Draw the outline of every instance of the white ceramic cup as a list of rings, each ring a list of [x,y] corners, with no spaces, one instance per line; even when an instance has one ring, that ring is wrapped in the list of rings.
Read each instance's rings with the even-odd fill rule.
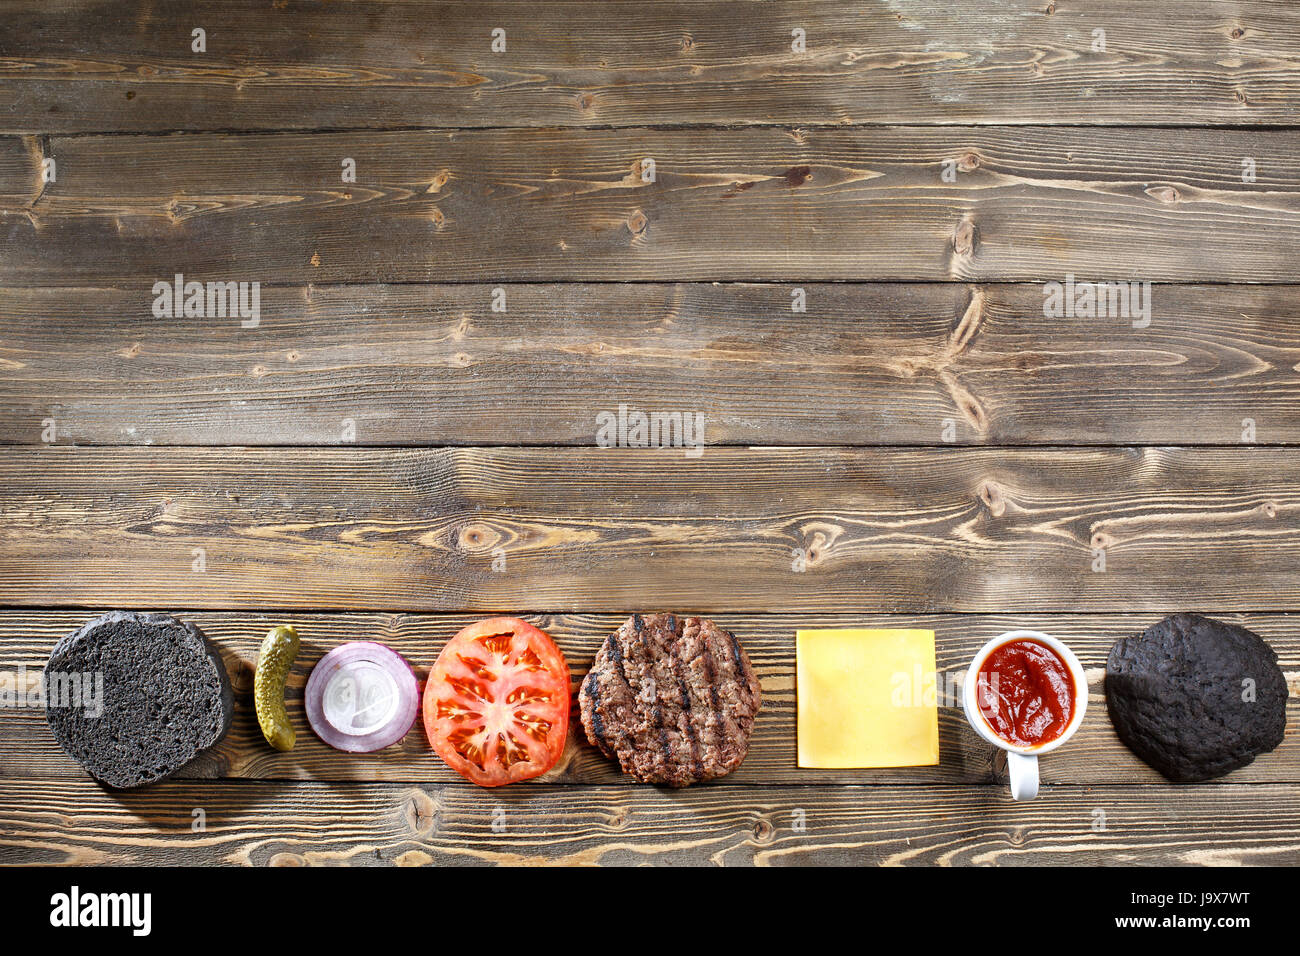
[[[1012,797],[1016,800],[1031,800],[1037,795],[1039,782],[1038,757],[1063,745],[1075,732],[1083,721],[1089,692],[1086,675],[1079,661],[1066,645],[1045,633],[1027,630],[1006,632],[986,643],[975,656],[966,674],[963,689],[964,710],[969,723],[985,740],[1007,752],[1008,770]],[[1072,719],[1062,734],[1049,742],[1029,747],[1018,746],[999,737],[989,725],[980,710],[976,694],[978,674],[988,656],[1003,644],[1019,640],[1037,641],[1052,650],[1065,662],[1071,673],[1075,690]]]

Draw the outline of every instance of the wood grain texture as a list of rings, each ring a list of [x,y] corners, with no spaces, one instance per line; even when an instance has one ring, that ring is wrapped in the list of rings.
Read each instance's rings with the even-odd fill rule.
[[[791,285],[526,285],[508,286],[506,313],[492,312],[492,285],[267,287],[262,290],[260,326],[244,330],[237,319],[153,318],[149,293],[136,289],[0,288],[0,443],[39,444],[52,417],[60,444],[307,445],[342,443],[350,420],[360,445],[595,444],[600,411],[632,410],[703,414],[706,444],[809,445],[903,444],[1239,443],[1248,418],[1260,443],[1300,443],[1300,286],[1155,286],[1150,327],[1137,329],[1129,319],[1044,318],[1041,285],[803,285],[808,311],[792,313]]]
[[[1090,678],[1089,709],[1083,725],[1067,746],[1040,762],[1044,783],[1073,785],[1138,784],[1169,788],[1158,774],[1132,755],[1117,739],[1107,716],[1103,690],[1105,660],[1113,641],[1139,633],[1161,617],[1156,614],[1110,615],[776,615],[718,614],[715,619],[740,637],[762,682],[763,700],[745,762],[726,779],[729,784],[754,786],[839,783],[911,785],[1006,783],[1005,761],[967,725],[956,690],[973,655],[988,640],[1010,629],[1043,629],[1066,642],[1079,657]],[[202,628],[222,652],[236,692],[236,719],[227,740],[180,772],[183,778],[453,783],[461,780],[433,754],[418,723],[402,743],[375,754],[342,754],[323,745],[311,732],[302,709],[302,692],[312,667],[327,650],[347,641],[380,640],[410,660],[422,681],[447,638],[476,618],[471,615],[305,614],[271,615],[198,612],[179,615]],[[794,634],[801,627],[919,627],[935,630],[939,681],[915,687],[918,696],[933,686],[940,696],[940,765],[933,767],[869,770],[811,770],[797,768]],[[1232,614],[1223,618],[1256,631],[1273,646],[1293,688],[1288,708],[1291,732],[1276,751],[1210,785],[1300,783],[1300,737],[1293,732],[1300,714],[1300,616]],[[286,700],[298,739],[293,751],[283,755],[266,746],[256,722],[250,694],[259,645],[266,629],[290,619],[302,635],[304,647],[290,675]],[[62,611],[0,611],[0,681],[33,687],[54,643],[98,613]],[[38,708],[0,709],[0,777],[81,780],[86,775],[56,744]],[[575,692],[604,638],[622,622],[621,615],[529,615],[558,641],[571,667]],[[638,786],[587,743],[575,721],[564,756],[553,771],[527,786],[554,784]]]
[[[883,128],[803,130],[539,130],[0,138],[0,285],[120,285],[144,293],[179,272],[191,279],[280,283],[405,281],[708,280],[1064,280],[1069,273],[1088,280],[1295,282],[1295,249],[1300,246],[1300,132],[1073,128]],[[41,160],[53,157],[59,171],[57,182],[41,183]],[[358,183],[340,182],[341,160],[358,162]],[[1243,156],[1257,163],[1257,182],[1242,183]],[[958,163],[955,183],[942,181],[945,161]],[[654,182],[643,181],[646,158],[656,161]]]
[[[694,459],[681,449],[175,449],[11,448],[1,458],[0,603],[15,606],[144,606],[237,609],[497,610],[864,611],[1150,610],[1194,606],[1207,610],[1286,610],[1300,606],[1295,557],[1300,537],[1300,458],[1288,448],[1160,449],[711,449]],[[195,549],[203,549],[204,571],[194,572]],[[1105,571],[1094,571],[1097,548],[1105,552]]]
[[[238,786],[172,780],[138,792],[110,793],[89,782],[0,780],[0,863],[85,864],[381,865],[486,864],[944,865],[1289,864],[1300,862],[1300,787],[1289,785],[1199,787],[1172,792],[1146,787],[1046,788],[1034,802],[1014,804],[1000,787],[737,787],[719,783],[674,792],[648,787],[507,787],[488,792],[467,785],[423,786],[249,782]],[[204,811],[205,832],[192,831],[198,809]]]
[[[112,130],[683,124],[1029,123],[1238,125],[1296,123],[1300,90],[1300,13],[1288,2],[1038,2],[890,3],[804,2],[431,3],[155,2],[129,9],[101,0],[10,0],[0,27],[0,68],[11,94],[0,128],[25,132]],[[191,29],[207,29],[207,52],[191,52]],[[506,30],[506,51],[491,52],[491,30]],[[806,31],[806,53],[791,49],[794,28]],[[1094,50],[1096,29],[1106,30],[1105,50]]]
[[[238,697],[232,734],[172,780],[134,793],[103,790],[59,750],[37,708],[0,708],[0,863],[305,865],[752,863],[1085,865],[1300,863],[1300,550],[1300,285],[1300,6],[1283,0],[799,2],[280,0],[11,0],[0,19],[0,534],[0,681],[32,682],[56,640],[108,606],[174,610],[218,642]],[[489,792],[466,785],[429,752],[421,727],[381,754],[343,756],[307,729],[301,697],[310,666],[338,642],[383,639],[424,672],[447,636],[488,612],[525,613],[556,636],[580,681],[600,642],[630,610],[705,612],[742,637],[765,693],[748,760],[728,779],[678,792],[633,784],[573,733],[559,766],[539,781]],[[1005,764],[942,699],[938,767],[855,771],[801,771],[796,765],[794,630],[810,626],[920,626],[936,630],[940,674],[957,676],[984,640],[1018,626],[1053,632],[1077,650],[1090,676],[1090,714],[1075,740],[1043,761],[1044,794],[1028,805],[1008,800]],[[1118,743],[1104,710],[1105,652],[1170,611],[1193,608],[1255,628],[1277,649],[1292,690],[1285,742],[1247,768],[1203,786],[1170,786]],[[299,747],[283,755],[264,745],[251,710],[252,672],[261,635],[290,619],[306,639],[288,687]],[[1043,284],[1068,277],[1155,282],[1149,328],[1124,318],[1045,318]],[[263,283],[258,328],[220,317],[154,317],[152,286],[174,277]],[[601,411],[701,413],[706,450],[592,449]],[[808,312],[790,312],[792,287],[806,290]],[[190,51],[192,28],[207,30],[207,53]],[[490,52],[492,28],[506,29],[507,51]]]

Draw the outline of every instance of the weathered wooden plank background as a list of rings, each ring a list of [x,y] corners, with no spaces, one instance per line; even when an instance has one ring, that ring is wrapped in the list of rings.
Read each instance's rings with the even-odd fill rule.
[[[684,611],[860,611],[1133,610],[1194,605],[1228,611],[1300,608],[1300,458],[1292,448],[880,449],[713,449],[695,459],[684,449],[183,449],[38,447],[12,449],[0,462],[9,545],[0,554],[0,601],[16,606],[173,604],[182,593],[185,607],[471,610],[627,610],[668,606]],[[204,571],[193,572],[199,548]]]
[[[1149,787],[1047,788],[1038,801],[1013,806],[990,787],[738,787],[724,783],[683,792],[644,787],[506,787],[486,793],[462,786],[245,782],[238,785],[169,780],[146,790],[112,794],[55,780],[0,781],[0,834],[29,861],[72,864],[415,865],[431,864],[686,865],[1108,865],[1142,863],[1156,857],[1176,865],[1290,864],[1300,829],[1295,787],[1233,784],[1189,790],[1173,801]],[[196,810],[203,810],[206,831],[193,832]],[[493,831],[493,819],[504,822],[504,832]]]
[[[430,126],[620,126],[653,123],[698,124],[1026,123],[1255,125],[1295,123],[1300,43],[1295,11],[1287,0],[1030,2],[783,2],[553,2],[353,2],[345,4],[243,0],[153,2],[130,11],[105,0],[9,0],[0,29],[0,67],[14,79],[2,128],[26,132]],[[191,33],[196,26],[207,30],[207,53],[193,53]],[[492,30],[505,30],[506,51],[492,53]],[[795,28],[806,34],[806,53],[793,50]],[[1105,50],[1096,50],[1098,28],[1105,31]]]
[[[1300,231],[1300,131],[1075,128],[883,127],[846,129],[720,129],[510,130],[0,138],[0,194],[9,284],[149,286],[180,271],[190,278],[278,282],[570,280],[976,280],[1061,279],[1067,273],[1116,280],[1292,282]],[[52,157],[61,176],[43,184],[41,162]],[[357,183],[342,182],[342,161],[357,162]],[[1243,159],[1255,163],[1255,182],[1243,182]],[[954,163],[956,182],[944,182],[945,161]],[[645,160],[654,160],[654,182],[646,182]]]
[[[1230,777],[1200,786],[1170,786],[1117,742],[1101,694],[1107,648],[1174,610],[1197,610],[1252,627],[1275,646],[1293,691],[1300,690],[1300,182],[1300,5],[1284,2],[750,2],[107,2],[13,0],[0,19],[0,677],[31,684],[57,638],[109,607],[177,611],[218,641],[238,695],[232,735],[174,779],[132,794],[102,790],[57,748],[38,709],[0,709],[0,863],[465,864],[508,863],[1235,864],[1300,862],[1295,693],[1283,746]],[[488,612],[522,613],[555,634],[579,681],[600,642],[630,610],[706,612],[742,637],[765,690],[749,759],[728,779],[676,792],[633,784],[577,738],[547,777],[490,793],[461,782],[429,751],[421,729],[379,755],[343,756],[307,732],[300,701],[309,667],[337,642],[383,639],[425,673],[446,636]],[[1056,633],[1078,652],[1090,678],[1089,716],[1074,741],[1043,761],[1044,794],[1028,805],[1008,800],[1004,765],[942,698],[937,768],[819,772],[795,767],[794,630],[812,625],[933,627],[941,675],[957,675],[987,638],[1020,626]],[[261,634],[290,619],[306,640],[288,689],[300,744],[288,755],[263,747],[251,710],[251,675]],[[595,448],[598,415],[620,407],[704,415],[701,452]],[[259,319],[154,316],[154,282],[186,279],[261,282]],[[1150,281],[1151,319],[1046,315],[1044,282]]]
[[[507,312],[492,312],[493,285],[366,285],[262,287],[258,328],[207,318],[154,318],[147,288],[0,288],[0,443],[38,444],[53,417],[57,444],[246,445],[359,445],[592,444],[599,412],[630,408],[699,412],[706,444],[794,445],[1124,443],[1239,444],[1248,418],[1260,443],[1300,443],[1300,286],[1153,286],[1151,320],[1045,317],[1039,285],[793,284],[518,284],[505,288]],[[806,312],[792,312],[794,290],[803,289]]]

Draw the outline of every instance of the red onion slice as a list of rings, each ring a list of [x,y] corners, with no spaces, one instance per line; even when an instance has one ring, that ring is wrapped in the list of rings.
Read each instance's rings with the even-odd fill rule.
[[[401,740],[413,725],[419,706],[419,688],[414,672],[403,657],[383,644],[371,642],[354,642],[341,645],[324,656],[312,670],[306,686],[304,703],[309,724],[320,739],[334,748],[348,752],[366,753],[379,750]]]

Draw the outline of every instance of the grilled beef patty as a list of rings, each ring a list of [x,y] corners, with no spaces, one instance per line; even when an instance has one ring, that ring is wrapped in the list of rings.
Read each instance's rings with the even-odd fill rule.
[[[705,619],[655,614],[633,616],[604,642],[579,691],[581,719],[588,738],[607,758],[619,760],[622,770],[640,781],[681,787],[728,774],[743,762],[761,697],[760,685],[745,651],[733,635]]]

